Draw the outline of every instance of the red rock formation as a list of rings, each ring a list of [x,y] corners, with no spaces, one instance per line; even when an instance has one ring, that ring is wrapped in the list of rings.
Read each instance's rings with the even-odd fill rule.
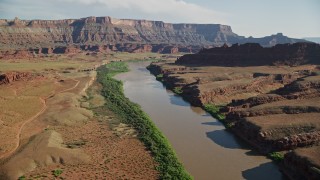
[[[72,54],[82,52],[100,52],[104,53],[117,52],[142,53],[150,52],[161,53],[169,53],[167,54],[182,52],[188,52],[186,53],[197,51],[199,48],[195,46],[188,47],[182,46],[168,46],[164,44],[163,45],[145,44],[132,44],[128,43],[128,44],[104,45],[83,45],[79,46],[73,45],[66,46],[48,47],[37,48],[31,49],[33,48],[18,50],[6,50],[0,51],[0,59],[18,59],[38,57],[44,56],[50,54]]]
[[[152,45],[146,44],[145,45],[141,45],[137,47],[130,51],[133,53],[141,53],[152,52]]]
[[[288,153],[284,156],[284,160],[281,164],[281,171],[285,173],[291,179],[295,180],[302,179],[309,179],[313,180],[320,179],[320,165],[319,161],[320,157],[320,146],[314,146],[316,147],[306,148],[302,148]]]
[[[273,47],[269,48],[264,48],[257,44],[250,43],[241,45],[235,44],[230,47],[226,46],[219,47],[208,49],[202,49],[199,53],[195,54],[191,54],[183,56],[176,61],[176,64],[187,65],[210,66],[252,66],[275,65],[286,65],[295,66],[305,64],[320,64],[320,45],[313,43],[306,43],[284,44],[279,44]]]
[[[320,142],[320,131],[317,129],[312,130],[311,127],[304,126],[298,127],[284,127],[266,130],[262,130],[261,127],[257,126],[247,119],[238,119],[231,130],[244,140],[263,153],[267,153],[277,151],[289,150],[294,149],[300,147],[304,147],[317,144]],[[267,117],[264,121],[268,121]],[[284,137],[283,134],[288,134]],[[270,116],[271,119],[273,116]],[[276,127],[276,124],[273,125]]]
[[[170,90],[176,87],[182,87],[182,96],[187,100],[194,105],[199,106],[210,103],[215,103],[216,99],[221,100],[221,98],[236,94],[254,94],[260,91],[261,95],[252,97],[246,99],[234,100],[221,111],[227,113],[226,117],[226,122],[234,125],[232,130],[242,138],[264,153],[272,151],[285,150],[316,144],[320,142],[320,131],[316,129],[311,130],[313,126],[318,127],[317,122],[310,122],[310,118],[314,119],[318,112],[320,116],[320,107],[316,105],[313,99],[309,100],[311,98],[315,98],[320,97],[320,93],[319,76],[314,76],[314,73],[306,67],[306,70],[295,71],[288,74],[277,74],[253,73],[250,81],[245,81],[239,84],[232,84],[226,85],[222,83],[218,83],[208,89],[208,83],[210,83],[210,77],[205,80],[209,82],[202,82],[202,79],[194,80],[186,82],[182,77],[195,79],[192,75],[194,67],[189,67],[166,64],[165,68],[159,63],[153,63],[147,68],[156,75],[163,74],[162,80]],[[268,121],[275,118],[281,119],[291,117],[293,123],[298,120],[305,120],[305,123],[291,127],[290,123],[282,125],[279,129],[276,122],[270,123],[276,128],[267,131],[252,123],[248,118],[264,117],[256,121]],[[284,87],[272,92],[276,94],[263,94],[263,88],[269,84],[275,84],[284,85]],[[306,99],[302,104],[291,105],[288,99],[297,99],[301,100]],[[278,105],[268,106],[261,106],[261,108],[253,108],[261,105],[280,102]],[[188,76],[180,76],[177,74],[182,74],[190,72]],[[270,140],[271,136],[280,136]],[[207,88],[201,88],[202,84]],[[313,102],[309,105],[305,102]],[[246,80],[250,79],[250,77],[246,77]],[[299,117],[297,120],[292,119]]]
[[[67,46],[71,44],[76,45],[93,45],[116,44],[122,44],[126,43],[135,44],[153,44],[180,45],[185,47],[191,45],[201,47],[214,45],[217,46],[226,43],[231,44],[235,43],[258,42],[265,46],[271,46],[275,43],[287,43],[302,42],[305,40],[289,38],[279,34],[264,38],[246,38],[233,33],[230,26],[217,24],[172,24],[159,21],[117,19],[109,17],[86,17],[88,18],[57,20],[20,20],[17,18],[13,20],[0,20],[0,49],[7,49],[11,48],[16,49],[24,49],[38,47],[50,47]]]
[[[210,103],[214,104],[223,101],[227,97],[233,97],[236,99],[227,101],[227,106],[219,111],[227,116],[224,122],[229,129],[245,141],[261,152],[265,154],[276,151],[284,151],[292,150],[297,151],[302,147],[308,147],[320,145],[320,100],[320,70],[314,65],[309,65],[298,67],[278,67],[274,66],[238,67],[202,67],[211,63],[221,66],[227,65],[232,66],[239,66],[239,62],[231,59],[239,59],[243,54],[243,57],[248,57],[255,53],[255,58],[264,54],[262,46],[247,46],[241,50],[245,52],[230,54],[230,48],[226,46],[220,48],[207,50],[202,50],[198,59],[193,59],[194,55],[188,55],[187,61],[192,63],[178,63],[174,65],[167,63],[160,62],[154,63],[149,66],[149,70],[155,75],[162,74],[161,80],[170,89],[177,87],[182,87],[182,97],[194,105],[200,106]],[[279,52],[275,52],[275,56],[269,54],[268,59],[259,59],[244,60],[245,64],[242,66],[251,65],[251,63],[278,65],[283,63],[291,65],[309,64],[319,64],[319,45],[311,44],[295,44],[293,45],[279,45],[266,51],[274,51],[279,50]],[[293,179],[319,179],[320,165],[319,156],[312,158],[309,157],[308,163],[306,163],[306,157],[302,155],[297,155],[292,161],[291,154],[286,156],[284,161],[286,165],[283,170],[287,175]],[[222,59],[209,59],[214,56]],[[319,162],[317,166],[314,165],[315,160]],[[240,99],[241,95],[247,96],[243,99]],[[293,170],[294,178],[289,170]],[[276,60],[271,58],[275,57],[280,57]],[[178,60],[182,61],[185,56]],[[279,58],[284,57],[288,59]]]
[[[7,84],[9,84],[15,81],[21,80],[22,79],[26,79],[31,77],[31,73],[27,72],[8,72],[4,74],[1,74],[0,77],[0,85]]]
[[[0,59],[24,59],[33,58],[34,56],[33,50],[9,50],[5,51],[2,51],[1,54]]]
[[[317,78],[320,76],[310,76],[310,77],[296,81],[276,91],[277,94],[279,94],[288,99],[296,99],[311,98],[315,98],[320,96],[320,80]]]
[[[320,131],[312,128],[318,126],[314,123],[320,123],[315,121],[315,122],[308,124],[312,116],[315,115],[311,113],[320,113],[320,108],[316,103],[320,95],[320,76],[306,76],[286,85],[275,92],[277,94],[268,94],[241,100],[234,101],[227,106],[224,110],[227,114],[227,122],[236,124],[233,129],[237,134],[258,148],[263,147],[264,151],[269,150],[286,150],[315,144],[320,142]],[[257,137],[261,135],[262,130],[258,128],[247,119],[249,117],[255,118],[256,117],[263,117],[266,122],[275,117],[274,115],[278,115],[282,117],[279,121],[288,117],[292,118],[290,123],[286,125],[282,125],[278,130],[275,122],[269,123],[274,125],[274,129],[269,131],[272,133],[264,133],[264,138]],[[289,136],[278,135],[278,139],[272,141],[266,140],[273,134],[277,134],[281,129],[284,129]],[[292,130],[295,127],[290,124],[299,121],[306,122],[296,127],[299,129]],[[297,121],[293,118],[292,114],[295,114],[301,116]],[[306,129],[304,133],[301,132],[305,126]],[[267,104],[272,103],[271,106]]]
[[[285,100],[285,98],[280,95],[276,94],[264,94],[253,97],[251,97],[247,99],[236,100],[232,100],[232,101],[225,109],[228,109],[224,111],[224,109],[222,110],[225,112],[230,112],[235,110],[236,109],[244,108],[248,108],[262,104],[264,104],[278,101]]]

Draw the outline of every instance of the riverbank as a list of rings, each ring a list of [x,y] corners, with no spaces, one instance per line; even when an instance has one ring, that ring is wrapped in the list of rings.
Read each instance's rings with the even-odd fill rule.
[[[155,168],[159,171],[161,179],[193,179],[186,171],[182,165],[179,161],[174,151],[167,140],[157,128],[151,120],[146,113],[145,114],[137,104],[133,103],[127,98],[125,96],[123,92],[122,82],[118,81],[113,78],[114,75],[119,73],[128,71],[128,67],[122,62],[114,62],[105,66],[99,67],[98,72],[97,79],[103,87],[102,90],[102,94],[106,99],[106,106],[118,116],[125,123],[130,125],[136,129],[138,133],[138,137],[152,153],[153,157],[158,164],[159,165]]]
[[[311,164],[312,159],[319,159],[319,154],[313,153],[315,149],[319,149],[319,120],[315,117],[319,117],[319,95],[319,77],[318,73],[319,69],[314,65],[306,65],[294,67],[280,66],[234,67],[206,66],[186,66],[169,62],[158,62],[150,65],[148,69],[156,76],[158,80],[164,83],[168,89],[172,89],[174,92],[178,89],[181,96],[192,104],[209,110],[214,117],[220,120],[223,119],[225,126],[229,129],[236,135],[251,145],[261,153],[266,154],[271,158],[286,164],[285,166],[281,166],[283,171],[287,173],[285,169],[291,168],[289,163],[284,163],[291,160],[289,155],[284,155],[289,150],[297,151],[304,146],[307,150],[310,146],[314,146],[313,151],[304,150],[299,152],[300,159],[308,159],[306,164],[299,160],[298,161],[302,164],[299,168],[300,174],[315,177],[320,176],[313,172],[315,166],[318,170],[320,164],[316,162]],[[225,119],[221,114],[225,115]]]
[[[178,67],[171,69],[167,72],[166,70],[161,68],[161,66],[151,64],[146,68],[157,78],[155,79],[159,81],[162,83],[169,89],[176,94],[180,96],[185,100],[192,104],[192,105],[201,107],[203,109],[207,112],[213,117],[218,120],[225,125],[226,128],[230,128],[232,125],[226,122],[225,119],[225,114],[221,113],[220,110],[226,106],[221,105],[217,105],[210,103],[204,104],[195,96],[193,96],[192,88],[187,87],[183,82],[181,82],[177,79],[175,79],[175,77],[171,78],[167,75],[174,71],[182,71],[187,69],[183,67]]]
[[[144,179],[159,179],[159,172],[155,169],[157,165],[150,152],[137,137],[137,133],[131,126],[121,123],[119,118],[105,107],[105,99],[101,94],[101,86],[96,80],[95,67],[108,62],[102,54],[95,56],[76,54],[72,57],[62,55],[55,59],[42,59],[38,61],[26,61],[2,62],[0,70],[8,75],[13,74],[12,80],[0,85],[0,98],[2,113],[0,113],[0,133],[2,138],[0,142],[0,179],[12,180],[23,179]],[[19,143],[18,149],[14,151],[14,145]],[[23,77],[23,73],[32,76]],[[15,73],[6,73],[14,70]],[[126,54],[122,56],[130,56]]]
[[[258,172],[264,172],[274,179],[280,180],[281,175],[274,164],[268,159],[262,156],[251,155],[252,152],[246,146],[242,146],[234,136],[226,130],[220,122],[214,119],[207,113],[200,108],[192,106],[181,98],[165,88],[162,83],[156,80],[155,77],[145,68],[151,63],[141,62],[139,63],[128,63],[130,70],[129,72],[116,75],[115,78],[123,82],[124,93],[131,101],[140,105],[143,111],[147,113],[156,125],[166,137],[174,149],[179,159],[183,164],[187,171],[196,179],[208,180],[217,179],[225,180],[232,179],[263,179],[264,175]]]

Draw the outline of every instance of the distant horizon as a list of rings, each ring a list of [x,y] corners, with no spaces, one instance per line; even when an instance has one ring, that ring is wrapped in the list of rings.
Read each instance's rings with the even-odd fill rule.
[[[320,44],[320,37],[304,37],[303,39],[307,40],[308,41],[314,42]]]
[[[289,37],[295,38],[312,37],[320,37],[320,1],[316,0],[307,0],[303,1],[297,0],[281,0],[283,1],[274,0],[259,2],[253,0],[239,1],[227,0],[223,1],[211,0],[164,0],[160,1],[154,0],[145,1],[139,0],[124,0],[120,1],[108,0],[49,0],[45,1],[37,0],[28,0],[28,2],[21,0],[2,0],[0,3],[0,19],[13,19],[16,17],[27,20],[47,20],[70,19],[76,19],[93,16],[98,17],[103,17],[107,15],[119,19],[136,19],[143,20],[162,21],[167,23],[204,24],[221,24],[231,26],[233,31],[239,35],[247,37],[251,36],[256,37],[263,37],[280,32]]]
[[[216,24],[214,23],[196,23],[188,22],[190,23],[179,22],[175,23],[167,22],[160,20],[144,19],[140,19],[124,18],[120,18],[114,17],[107,15],[103,16],[89,16],[78,18],[70,18],[52,19],[23,19],[19,17],[16,16],[16,17],[8,19],[4,19],[7,20],[13,20],[16,18],[18,18],[20,20],[25,20],[29,21],[36,20],[73,20],[86,18],[93,17],[110,17],[115,19],[128,20],[137,20],[154,21],[161,22],[171,24],[207,24]],[[268,36],[276,35],[280,33],[281,34],[290,38],[295,38],[297,37],[292,37],[288,36],[285,34],[281,32],[271,33],[273,34],[267,34],[263,36],[258,37],[250,35],[249,36],[245,36],[234,31],[232,27],[232,25],[226,24],[219,24],[222,25],[230,26],[232,30],[232,32],[240,36],[243,36],[247,38],[251,37],[256,38],[262,38]],[[319,38],[320,40],[320,36],[318,37],[306,37],[296,38],[299,39],[303,39],[308,40],[304,38],[311,38],[309,39],[315,38]],[[309,40],[308,41],[314,42],[316,41]],[[315,43],[319,43],[318,41]]]

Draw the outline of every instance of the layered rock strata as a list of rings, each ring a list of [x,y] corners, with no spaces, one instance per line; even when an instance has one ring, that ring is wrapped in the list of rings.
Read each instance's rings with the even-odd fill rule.
[[[0,59],[29,59],[37,57],[44,57],[56,54],[69,54],[82,53],[80,52],[87,53],[107,53],[118,52],[141,53],[145,53],[150,52],[167,54],[184,53],[194,53],[199,51],[201,47],[195,46],[169,45],[161,44],[118,44],[114,45],[74,45],[64,46],[50,47],[34,48],[15,50],[17,49],[0,50]]]
[[[286,154],[283,162],[281,165],[281,170],[288,176],[292,179],[307,179],[305,178],[312,179],[320,179],[320,146],[314,146],[316,147],[307,148],[303,148],[295,150]]]
[[[150,71],[166,84],[169,89],[180,88],[182,97],[194,105],[201,106],[208,104],[222,105],[220,112],[226,116],[225,123],[236,135],[250,144],[259,151],[265,154],[276,151],[289,152],[285,156],[280,169],[291,179],[318,179],[320,174],[319,167],[320,154],[318,153],[320,142],[320,73],[318,51],[319,45],[298,43],[291,45],[278,45],[268,50],[270,54],[264,59],[262,52],[259,56],[256,50],[247,51],[250,46],[246,45],[240,48],[244,52],[232,51],[226,47],[203,50],[196,56],[190,55],[183,56],[175,62],[162,62],[152,63],[149,67]],[[253,66],[253,60],[258,61],[259,66]],[[278,57],[276,64],[275,62],[273,57]],[[249,60],[241,59],[247,56]],[[240,62],[244,63],[238,68]],[[285,51],[283,47],[289,48]]]
[[[31,57],[35,54],[60,53],[64,51],[68,53],[72,52],[76,52],[80,49],[107,51],[144,52],[177,53],[178,52],[194,53],[204,47],[222,46],[225,42],[230,45],[236,43],[242,44],[249,42],[259,43],[263,46],[273,46],[277,44],[301,42],[306,42],[306,40],[289,38],[280,33],[262,38],[256,38],[240,36],[234,33],[230,26],[218,24],[171,24],[158,21],[119,19],[108,17],[89,17],[78,19],[50,20],[22,20],[15,18],[14,20],[0,19],[0,48],[2,51],[7,50],[16,52],[1,52],[2,56],[16,54],[14,57],[24,56]],[[88,49],[82,46],[87,46],[94,47]],[[78,50],[74,49],[75,45]]]
[[[228,111],[227,115],[227,119],[230,123],[234,123],[234,126],[233,130],[241,137],[250,142],[256,141],[252,144],[263,152],[287,150],[316,144],[320,144],[320,105],[320,89],[317,85],[320,81],[320,76],[310,76],[295,81],[274,92],[275,94],[268,94],[263,97],[250,98],[242,101],[241,103],[237,102],[230,103],[227,107]],[[296,84],[300,84],[299,88],[294,88]],[[258,102],[252,99],[260,99]]]

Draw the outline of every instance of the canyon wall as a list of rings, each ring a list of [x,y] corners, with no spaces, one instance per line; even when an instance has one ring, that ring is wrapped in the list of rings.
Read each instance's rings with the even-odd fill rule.
[[[21,20],[17,18],[13,20],[0,19],[0,49],[13,49],[44,48],[61,46],[80,45],[117,45],[127,44],[150,45],[171,45],[183,48],[190,46],[197,46],[198,48],[214,46],[220,46],[226,43],[230,45],[236,43],[243,43],[252,42],[259,43],[263,46],[272,46],[281,43],[288,43],[301,42],[306,41],[301,39],[293,39],[282,35],[281,33],[274,35],[261,38],[247,38],[238,35],[233,32],[230,26],[218,24],[176,24],[166,23],[159,21],[117,19],[109,17],[86,17],[88,18],[57,20]]]
[[[148,68],[166,87],[175,91],[185,99],[195,106],[212,107],[218,112],[212,112],[214,117],[222,121],[228,129],[260,152],[266,154],[281,162],[281,171],[291,179],[319,179],[320,175],[320,60],[320,44],[302,43],[275,45],[274,47],[264,48],[257,44],[249,44],[217,47],[209,49],[202,49],[198,54],[190,54],[182,56],[174,63],[161,61],[152,63]]]

